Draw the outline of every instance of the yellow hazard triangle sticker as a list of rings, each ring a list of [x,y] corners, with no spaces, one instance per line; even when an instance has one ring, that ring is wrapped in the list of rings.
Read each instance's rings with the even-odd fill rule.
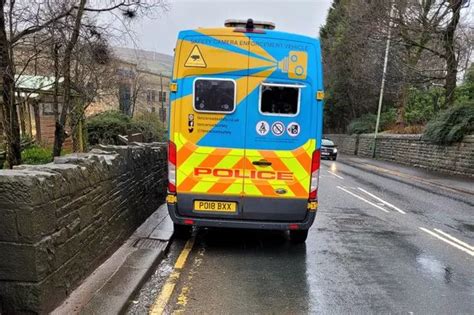
[[[195,45],[186,61],[185,66],[186,67],[198,67],[205,68],[208,66],[207,65],[198,46],[199,45]]]

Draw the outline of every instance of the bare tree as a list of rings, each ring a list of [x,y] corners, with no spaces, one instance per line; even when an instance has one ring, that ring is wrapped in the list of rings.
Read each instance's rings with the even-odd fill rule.
[[[1,106],[2,114],[2,121],[6,142],[6,160],[8,168],[21,163],[20,130],[18,120],[18,114],[17,105],[15,97],[15,73],[14,46],[18,44],[25,38],[41,31],[46,27],[59,20],[69,15],[72,9],[71,7],[61,6],[53,15],[45,16],[42,8],[33,6],[30,2],[11,0],[0,0],[0,71],[1,75],[0,84],[2,91],[2,102]]]
[[[14,69],[12,52],[11,33],[13,28],[11,20],[12,10],[13,12],[14,2],[10,2],[9,10],[4,7],[7,5],[6,1],[0,0],[0,66],[2,94],[2,120],[6,143],[6,159],[8,167],[12,167],[21,163],[20,131],[19,129],[15,99],[14,86]],[[9,27],[7,24],[6,14],[10,14]],[[7,35],[7,29],[10,29],[10,36]]]
[[[109,95],[111,90],[115,89],[117,82],[115,69],[112,60],[111,52],[107,42],[99,35],[92,33],[92,38],[88,38],[80,43],[76,51],[74,63],[74,69],[72,72],[72,79],[73,89],[76,95],[75,101],[72,108],[69,120],[69,126],[72,133],[73,147],[73,152],[83,151],[85,148],[82,130],[83,130],[84,113],[94,100],[101,98],[104,95]]]
[[[145,79],[142,73],[141,73],[137,71],[134,75],[132,83],[132,87],[131,92],[132,92],[131,99],[131,107],[130,114],[132,118],[135,114],[136,108],[138,104],[137,103],[140,94],[144,92],[145,83]]]
[[[401,0],[381,1],[359,0],[334,0],[325,25],[321,30],[324,66],[329,106],[326,106],[327,127],[342,131],[351,120],[364,114],[374,112],[382,70],[383,47],[387,37],[388,29],[392,24],[392,46],[390,50],[384,106],[388,108],[396,108],[397,112],[396,122],[403,127],[405,121],[405,109],[409,100],[410,91],[413,87],[426,90],[430,86],[443,84],[445,89],[445,107],[454,103],[457,73],[469,65],[469,55],[472,48],[472,33],[469,27],[463,26],[462,0]],[[389,12],[393,4],[395,14],[391,18]]]
[[[60,113],[56,110],[58,118],[57,122],[54,155],[60,154],[64,140],[64,127],[71,108],[71,93],[72,88],[71,69],[72,55],[82,33],[86,28],[83,22],[86,15],[97,15],[103,12],[115,12],[128,19],[133,18],[141,14],[148,14],[156,8],[166,9],[167,6],[165,0],[160,0],[148,3],[132,0],[90,1],[86,0],[47,0],[41,1],[13,0],[0,0],[0,85],[2,92],[1,113],[2,123],[5,136],[7,157],[7,165],[11,167],[21,163],[20,132],[20,125],[18,119],[18,105],[15,96],[15,76],[18,70],[14,55],[14,51],[25,44],[29,40],[37,40],[44,41],[48,36],[45,28],[60,30],[67,35],[67,40],[63,47],[57,47],[57,67],[61,70],[54,73],[57,81],[61,75],[64,79],[62,90],[62,100],[64,104]],[[35,67],[41,51],[33,51],[38,54],[33,60]],[[56,89],[60,82],[56,82]],[[38,44],[34,47],[43,46]],[[50,44],[56,43],[53,40]],[[59,91],[54,94],[58,95]]]
[[[55,136],[53,150],[53,157],[61,154],[62,147],[66,136],[65,127],[66,120],[71,104],[71,64],[72,54],[79,38],[82,23],[82,19],[87,1],[88,0],[80,0],[80,4],[76,11],[71,37],[67,42],[64,54],[62,66],[62,73],[64,78],[63,89],[63,103],[61,112],[58,119],[55,123]]]
[[[94,24],[90,25],[85,23],[83,17],[89,13],[100,14],[98,13],[120,11],[125,19],[132,19],[137,17],[139,13],[148,13],[149,11],[157,8],[166,9],[167,5],[165,1],[158,1],[151,4],[144,2],[130,0],[112,1],[105,5],[89,6],[87,0],[80,0],[80,4],[76,8],[77,10],[71,36],[67,43],[64,54],[62,66],[62,73],[64,78],[63,91],[63,105],[59,119],[56,123],[55,130],[55,138],[53,150],[53,156],[60,156],[65,137],[65,126],[68,115],[73,109],[71,105],[71,91],[72,87],[71,80],[71,64],[73,51],[78,41],[82,29],[95,32],[99,34],[97,26]],[[75,109],[74,116],[85,111]]]
[[[425,82],[434,81],[444,81],[446,104],[448,106],[453,105],[455,98],[455,90],[461,57],[467,53],[463,50],[472,49],[461,44],[466,41],[466,34],[460,33],[461,13],[463,0],[397,0],[396,5],[399,13],[395,21],[400,41],[405,48],[404,66],[408,72],[415,74]],[[416,67],[420,61],[424,68]],[[402,105],[407,100],[402,100]]]
[[[457,77],[459,61],[456,49],[456,31],[460,21],[460,17],[463,0],[449,0],[446,2],[447,10],[451,16],[448,19],[447,24],[442,33],[444,41],[444,53],[446,61],[446,78],[445,82],[446,98],[446,105],[453,105],[455,98],[455,94],[454,94],[457,82]]]

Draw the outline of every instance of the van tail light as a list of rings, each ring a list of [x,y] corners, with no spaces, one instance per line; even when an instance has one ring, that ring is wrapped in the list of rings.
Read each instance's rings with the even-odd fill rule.
[[[169,141],[168,146],[168,191],[171,193],[176,193],[176,170],[177,152],[176,145],[171,141]]]
[[[195,224],[194,220],[190,219],[184,219],[183,223],[186,225],[193,225]]]
[[[298,230],[300,228],[299,224],[289,224],[288,227],[289,230]]]
[[[311,200],[317,200],[317,193],[319,181],[320,158],[320,152],[319,150],[315,150],[312,155],[311,174],[311,180],[309,198]]]

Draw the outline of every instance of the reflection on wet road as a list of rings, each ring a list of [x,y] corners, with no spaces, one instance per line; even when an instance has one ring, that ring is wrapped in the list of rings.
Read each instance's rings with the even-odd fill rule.
[[[306,273],[306,245],[293,246],[287,242],[281,233],[276,233],[230,230],[211,230],[198,233],[196,241],[197,254],[189,264],[192,277],[189,281],[184,281],[178,296],[184,297],[178,303],[174,310],[183,310],[187,313],[193,314],[205,311],[209,313],[219,313],[226,309],[236,313],[269,313],[282,312],[286,313],[307,312],[308,306],[309,289]]]
[[[466,228],[474,225],[472,202],[437,194],[373,174],[369,174],[339,162],[322,162],[318,214],[305,245],[294,245],[288,242],[284,233],[278,232],[202,229],[195,231],[193,247],[178,278],[174,280],[176,285],[166,304],[165,312],[236,314],[259,313],[377,313],[381,312],[448,313],[472,313],[474,308],[474,270],[473,229]],[[144,287],[129,311],[129,314],[148,313],[161,290],[165,279],[170,279],[174,265],[184,246],[184,242],[177,241],[172,246],[169,257],[158,268],[156,273]]]

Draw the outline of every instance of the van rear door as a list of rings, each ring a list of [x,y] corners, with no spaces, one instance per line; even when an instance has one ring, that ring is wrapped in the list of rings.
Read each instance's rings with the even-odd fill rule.
[[[177,125],[173,128],[175,133],[173,138],[177,148],[177,191],[179,203],[178,212],[184,216],[198,216],[207,217],[227,215],[240,216],[242,207],[241,196],[243,187],[244,147],[245,137],[243,127],[246,123],[246,99],[248,76],[248,42],[242,41],[242,34],[224,30],[230,34],[214,35],[190,31],[179,42],[177,78],[178,90],[178,97],[174,104],[175,112],[174,120]]]
[[[305,50],[294,50],[300,45],[293,45],[290,41],[277,39],[259,38],[260,48],[255,45],[250,45],[250,54],[255,49],[261,49],[265,47],[269,53],[275,60],[275,67],[263,77],[256,75],[249,76],[249,86],[252,86],[251,82],[258,81],[258,86],[253,92],[249,91],[247,111],[246,136],[246,160],[245,167],[249,176],[244,179],[244,187],[245,201],[244,218],[251,219],[296,221],[304,219],[307,212],[306,208],[309,192],[311,173],[311,155],[315,148],[316,121],[313,117],[313,110],[314,98],[313,87],[307,77],[306,72],[309,52]],[[262,207],[263,198],[267,206]]]

